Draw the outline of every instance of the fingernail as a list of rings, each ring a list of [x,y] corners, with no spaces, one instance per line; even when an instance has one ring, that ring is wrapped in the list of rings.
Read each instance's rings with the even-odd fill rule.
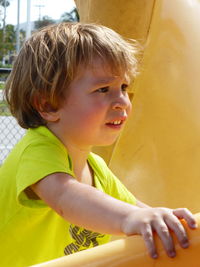
[[[183,249],[184,248],[188,248],[189,247],[189,243],[187,242],[186,242],[182,244]]]
[[[158,254],[154,254],[153,256],[152,254],[152,258],[156,259],[157,257],[158,259]]]
[[[192,228],[197,228],[199,226],[195,223],[193,223],[192,226]]]
[[[173,258],[174,256],[175,258],[176,254],[173,250],[173,252],[170,252],[169,256]]]

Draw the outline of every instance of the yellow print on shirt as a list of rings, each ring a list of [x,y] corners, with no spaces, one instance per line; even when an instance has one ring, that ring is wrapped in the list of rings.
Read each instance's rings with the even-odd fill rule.
[[[105,236],[104,235],[96,232],[93,232],[89,230],[80,228],[81,227],[70,225],[69,231],[71,236],[74,240],[75,241],[66,246],[64,251],[65,255],[67,255],[86,249],[90,247],[94,247],[99,245],[97,238],[101,238]]]

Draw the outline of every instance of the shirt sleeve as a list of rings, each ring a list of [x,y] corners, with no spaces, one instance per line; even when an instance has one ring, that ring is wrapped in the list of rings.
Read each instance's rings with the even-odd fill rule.
[[[130,204],[136,205],[136,199],[133,194],[129,191],[121,181],[114,175],[110,169],[109,168],[108,175],[108,186],[110,193],[111,196],[122,201],[126,202]]]
[[[28,198],[24,191],[26,188],[42,179],[47,176],[54,173],[61,172],[66,173],[72,176],[74,176],[70,159],[66,151],[61,147],[54,143],[48,142],[44,142],[36,142],[31,144],[27,147],[25,149],[21,155],[18,171],[16,175],[16,180],[17,198],[20,204],[31,207],[35,207],[37,208],[42,207],[46,207],[46,204],[41,200],[33,200]]]
[[[97,155],[93,153],[92,154],[92,155],[95,160],[95,163],[97,164],[94,165],[99,174],[100,182],[103,189],[104,187],[104,192],[117,199],[128,203],[131,204],[136,205],[136,199],[134,196],[125,186],[114,174],[109,168],[103,159]]]

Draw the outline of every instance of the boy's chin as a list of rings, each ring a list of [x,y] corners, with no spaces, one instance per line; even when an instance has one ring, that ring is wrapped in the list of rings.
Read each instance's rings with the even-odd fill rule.
[[[103,142],[103,141],[95,145],[95,147],[102,147],[111,146],[117,141],[118,137],[112,140],[107,140]]]

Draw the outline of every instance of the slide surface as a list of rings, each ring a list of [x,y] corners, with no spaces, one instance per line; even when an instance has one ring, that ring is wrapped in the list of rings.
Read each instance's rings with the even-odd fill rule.
[[[199,32],[200,18],[200,0],[194,0],[114,0],[76,0],[81,20],[85,22],[96,22],[109,26],[128,38],[135,38],[143,44],[144,48],[140,70],[140,74],[133,84],[134,97],[132,101],[133,107],[131,116],[118,142],[112,147],[94,150],[103,156],[113,171],[135,195],[139,199],[153,206],[167,206],[172,208],[187,207],[195,213],[199,212],[200,194],[200,121],[200,36]]]

